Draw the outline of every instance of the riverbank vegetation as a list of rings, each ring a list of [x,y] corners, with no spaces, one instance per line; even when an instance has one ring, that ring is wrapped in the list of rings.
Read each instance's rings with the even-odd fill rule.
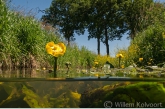
[[[137,0],[133,2],[125,1],[119,2],[113,2],[113,6],[109,1],[107,5],[110,4],[114,7],[113,13],[108,13],[105,15],[106,12],[112,8],[107,6],[103,9],[104,3],[99,0],[92,5],[93,1],[83,2],[69,1],[61,2],[57,0],[51,3],[61,4],[61,8],[68,6],[73,8],[68,8],[67,13],[63,10],[56,10],[57,15],[62,12],[64,13],[60,15],[53,18],[55,22],[51,21],[49,16],[53,15],[55,13],[49,13],[53,8],[51,5],[49,9],[47,9],[45,14],[42,18],[42,20],[36,20],[33,15],[28,14],[20,11],[11,10],[7,4],[4,0],[0,0],[0,15],[3,17],[0,17],[0,66],[2,69],[23,68],[45,68],[53,66],[53,60],[51,56],[46,53],[45,47],[46,43],[52,41],[56,43],[62,42],[67,45],[66,52],[63,56],[58,59],[58,68],[62,68],[66,67],[66,63],[70,62],[72,68],[91,68],[95,66],[95,62],[97,62],[100,69],[107,61],[113,64],[114,67],[118,67],[118,58],[109,55],[109,47],[108,40],[112,41],[116,39],[120,39],[125,32],[129,33],[128,37],[130,37],[131,41],[129,48],[122,48],[116,49],[116,54],[123,54],[124,57],[121,60],[120,64],[123,68],[135,63],[139,66],[150,65],[157,65],[164,62],[164,58],[165,52],[163,51],[165,46],[164,36],[165,30],[165,18],[165,7],[163,3],[155,2],[151,0],[147,2],[146,0],[136,7]],[[74,41],[74,32],[80,34],[84,33],[85,29],[87,29],[89,33],[88,38],[98,38],[98,52],[97,54],[89,50],[85,46],[79,47]],[[101,41],[106,45],[107,49],[107,56],[100,55],[100,49],[99,47]],[[134,12],[134,11],[146,6],[142,13]],[[60,16],[63,16],[63,14],[67,14],[68,18],[62,20]],[[134,4],[133,10],[130,9],[132,4]],[[139,58],[145,59],[140,63]],[[107,22],[111,19],[115,20],[112,22]],[[139,19],[135,19],[135,16],[139,16]],[[72,18],[68,21],[71,23],[67,23],[67,19]],[[57,23],[60,21],[64,22],[61,24]],[[132,18],[136,21],[131,22]],[[64,27],[59,29],[57,26]],[[98,7],[100,3],[102,8]],[[113,14],[113,17],[108,16]],[[122,8],[125,11],[121,11]],[[130,13],[133,15],[130,17]],[[77,7],[82,4],[79,8]],[[117,14],[116,16],[115,12],[119,14]],[[137,22],[136,20],[141,20]],[[67,33],[70,31],[72,33]],[[98,17],[103,16],[105,17]],[[89,19],[85,18],[88,17]],[[112,23],[117,22],[119,23]]]
[[[38,21],[33,18],[33,16],[25,15],[25,13],[17,12],[9,10],[9,9],[3,0],[1,0],[0,3],[0,9],[1,7],[0,13],[2,17],[0,19],[0,55],[0,64],[2,69],[19,68],[36,68],[50,67],[53,65],[53,61],[52,57],[47,54],[45,48],[46,43],[50,41],[54,41],[55,43],[60,42],[64,42],[65,44],[65,40],[61,39],[63,38],[57,34],[54,34],[54,31],[45,26],[43,22]],[[73,41],[72,46],[68,47],[67,46],[66,54],[65,56],[59,59],[59,65],[65,65],[65,62],[69,61],[73,63],[73,65],[81,65],[83,66],[86,61],[86,57],[85,59],[84,56],[89,57],[95,56],[95,53],[93,53],[86,48],[84,47],[78,47]]]
[[[45,9],[45,15],[43,15],[41,20],[46,22],[46,23],[50,24],[54,27],[59,29],[61,33],[67,41],[67,44],[70,45],[70,41],[75,38],[74,33],[80,34],[84,34],[84,31],[87,30],[89,34],[88,39],[94,38],[97,39],[97,52],[98,56],[95,59],[95,61],[99,61],[98,66],[102,66],[108,61],[114,64],[115,67],[118,67],[118,58],[111,57],[109,51],[109,41],[120,40],[123,35],[127,33],[131,41],[129,48],[121,48],[117,49],[116,54],[123,54],[124,58],[120,62],[121,65],[126,67],[134,63],[139,66],[150,65],[156,65],[164,62],[164,58],[165,52],[163,52],[164,48],[164,35],[165,7],[164,3],[159,2],[152,0],[120,0],[108,1],[104,0],[104,1],[100,0],[94,1],[96,0],[83,0],[79,1],[75,0],[67,0],[63,1],[59,0],[53,0],[49,8]],[[104,43],[106,47],[106,52],[107,52],[106,56],[100,56],[100,43]],[[139,62],[139,58],[144,58],[143,62]]]

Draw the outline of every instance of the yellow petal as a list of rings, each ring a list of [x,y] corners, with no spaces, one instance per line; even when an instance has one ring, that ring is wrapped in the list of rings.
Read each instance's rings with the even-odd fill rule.
[[[46,49],[48,54],[52,54],[52,52],[53,52],[51,48],[48,48]]]
[[[46,48],[49,47],[53,47],[55,45],[53,41],[50,42],[46,44]]]
[[[143,61],[143,58],[139,58],[139,61]]]
[[[54,52],[53,56],[58,57],[59,55],[55,53]]]
[[[59,56],[63,56],[65,54],[63,53],[58,53]]]
[[[62,49],[62,53],[65,53],[66,49],[66,46],[62,43],[58,43],[58,44],[61,48]]]
[[[54,42],[50,42],[46,44],[46,50],[48,54],[52,54],[52,47],[54,46]]]
[[[50,46],[54,46],[56,44],[52,41],[47,44]]]
[[[56,44],[54,44],[54,47],[53,45],[52,50],[58,50],[59,48],[60,47]]]
[[[118,57],[119,59],[119,57],[123,58],[124,56],[121,54],[117,54],[116,57]]]

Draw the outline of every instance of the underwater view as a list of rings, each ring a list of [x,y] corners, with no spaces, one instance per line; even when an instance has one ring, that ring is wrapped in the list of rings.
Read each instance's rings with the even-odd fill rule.
[[[60,74],[57,73],[57,77],[55,79],[49,71],[45,69],[41,71],[37,69],[27,69],[7,71],[0,71],[0,107],[3,108],[108,108],[141,108],[160,108],[165,107],[165,101],[163,96],[165,96],[165,88],[164,73],[161,73],[163,69],[156,69],[156,68],[152,71],[146,73],[139,73],[135,72],[134,67],[131,66],[128,68],[133,70],[123,69],[114,69],[112,74],[112,69],[107,73],[89,72],[85,72],[81,71],[79,75],[79,73],[64,72]],[[128,75],[125,71],[129,71]],[[160,73],[156,73],[157,70]]]

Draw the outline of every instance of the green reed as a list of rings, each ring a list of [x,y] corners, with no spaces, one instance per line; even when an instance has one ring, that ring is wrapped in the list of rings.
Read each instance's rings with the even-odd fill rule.
[[[54,41],[55,43],[60,42],[65,42],[62,37],[54,33],[54,31],[49,31],[45,30],[42,26],[41,21],[34,19],[34,16],[25,14],[24,12],[18,11],[14,11],[9,9],[6,4],[3,0],[0,0],[0,15],[3,17],[0,17],[0,61],[1,65],[0,67],[7,68],[33,67],[41,68],[46,67],[52,67],[53,63],[53,61],[52,57],[47,54],[45,48],[46,43],[50,41]],[[86,66],[86,62],[87,58],[93,57],[96,55],[84,47],[80,48],[76,45],[78,44],[74,44],[70,46],[72,47],[67,47],[67,51],[63,57],[59,58],[59,62],[58,65],[64,67],[65,67],[65,62],[69,61],[70,62],[72,63],[72,67],[82,66]]]

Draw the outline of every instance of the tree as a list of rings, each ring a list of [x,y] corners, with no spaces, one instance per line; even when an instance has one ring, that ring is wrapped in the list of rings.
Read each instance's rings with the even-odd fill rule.
[[[103,37],[101,33],[103,31],[99,31],[102,29],[98,27],[97,29],[96,27],[94,28],[90,27],[92,28],[88,28],[89,36],[88,35],[88,40],[90,40],[92,38],[97,38],[97,54],[100,55],[100,42],[101,40],[100,41],[101,37]]]
[[[121,9],[122,12],[125,18],[125,23],[127,24],[127,28],[129,32],[130,38],[133,39],[134,39],[134,38],[138,32],[142,32],[144,30],[149,26],[154,24],[157,19],[159,19],[160,15],[162,15],[163,10],[162,12],[161,10],[163,9],[164,5],[158,2],[154,2],[153,0],[127,0],[124,5]]]
[[[78,21],[79,21],[79,20],[76,14],[74,9],[77,9],[75,3],[76,5],[76,0],[75,1],[73,0],[53,0],[50,7],[45,11],[45,15],[42,16],[42,20],[53,25],[53,27],[58,28],[59,28],[60,32],[64,35],[65,39],[68,41],[68,45],[70,45],[70,41],[74,41],[75,40],[74,35],[74,31],[75,31],[80,34],[84,33],[84,29],[79,28],[80,26],[81,28],[81,26]]]
[[[123,20],[120,13],[119,9],[120,7],[124,2],[123,0],[115,0],[111,1],[107,0],[100,0],[94,1],[96,0],[91,0],[91,4],[92,4],[89,12],[89,19],[87,29],[88,27],[89,34],[88,38],[97,38],[98,48],[98,54],[100,54],[100,40],[106,45],[107,55],[108,57],[109,53],[109,46],[108,41],[111,40],[111,41],[117,38],[118,39],[120,39],[125,31],[126,30],[124,26]]]

